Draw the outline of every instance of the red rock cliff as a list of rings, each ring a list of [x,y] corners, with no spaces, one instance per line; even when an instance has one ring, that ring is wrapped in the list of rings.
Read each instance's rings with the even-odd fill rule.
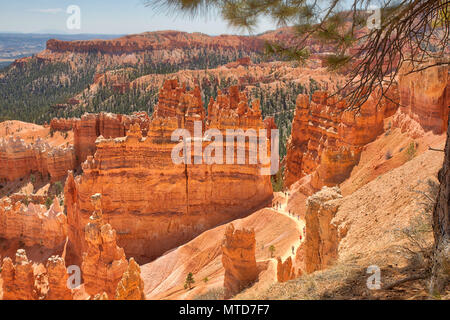
[[[117,287],[115,298],[117,300],[145,300],[144,285],[144,281],[142,280],[140,268],[132,257],[129,261],[128,268],[123,275]]]
[[[408,132],[415,138],[420,136],[427,131],[431,131],[436,134],[441,134],[446,132],[450,101],[450,78],[449,74],[450,70],[449,66],[439,66],[427,68],[421,71],[408,74],[410,66],[406,65],[399,71],[399,81],[400,107],[393,121],[394,126],[401,128],[403,132]]]
[[[49,258],[45,267],[41,265],[41,271],[37,273],[38,266],[28,259],[25,250],[19,249],[16,254],[15,263],[8,257],[3,260],[2,274],[3,284],[3,299],[6,300],[73,300],[73,291],[67,287],[68,274],[65,265],[64,259],[58,256],[53,256]]]

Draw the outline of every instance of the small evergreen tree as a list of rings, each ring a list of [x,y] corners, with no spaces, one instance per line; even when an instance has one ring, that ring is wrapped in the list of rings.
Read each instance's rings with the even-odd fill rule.
[[[187,276],[185,281],[184,288],[187,289],[189,288],[189,290],[192,289],[192,284],[196,283],[195,282],[193,275],[190,271]]]
[[[269,248],[270,253],[272,258],[273,258],[274,254],[274,253],[276,250],[274,245],[271,245]]]

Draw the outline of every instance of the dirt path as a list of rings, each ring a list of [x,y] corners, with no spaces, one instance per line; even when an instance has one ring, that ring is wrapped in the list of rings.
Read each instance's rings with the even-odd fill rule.
[[[277,206],[272,207],[271,209],[276,212],[280,214],[284,215],[288,217],[295,222],[297,230],[302,235],[302,239],[301,241],[299,237],[294,243],[293,242],[291,247],[281,256],[282,260],[283,261],[284,261],[290,256],[295,256],[296,251],[300,245],[304,240],[304,236],[305,236],[303,232],[305,225],[305,221],[301,219],[298,218],[298,216],[291,215],[286,209],[288,203],[289,195],[285,196],[283,194],[283,201]],[[294,248],[294,253],[292,253],[292,245]]]

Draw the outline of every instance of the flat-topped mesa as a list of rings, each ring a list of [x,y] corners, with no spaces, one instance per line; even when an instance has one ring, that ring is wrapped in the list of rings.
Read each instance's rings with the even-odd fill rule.
[[[426,131],[431,131],[435,134],[441,134],[446,132],[450,101],[450,68],[446,65],[430,67],[423,66],[424,70],[408,74],[411,69],[410,65],[406,64],[400,69],[399,74],[398,86],[400,97],[400,106],[394,118],[393,126],[401,128],[402,132],[407,132],[414,138],[422,136]]]
[[[225,295],[225,299],[229,299],[243,290],[247,288],[257,280],[259,272],[257,267],[255,254],[256,244],[255,234],[254,230],[235,230],[233,224],[227,227],[224,240],[222,246],[222,263],[225,270],[224,283]]]
[[[104,223],[101,206],[101,194],[95,194],[91,198],[94,210],[89,222],[85,228],[85,237],[87,245],[87,250],[83,255],[83,261],[81,267],[83,273],[84,287],[88,294],[93,295],[102,292],[106,292],[109,297],[114,297],[117,286],[128,266],[123,249],[117,246],[116,241],[116,231],[110,226],[112,225]]]
[[[118,244],[123,248],[128,257],[133,257],[140,263],[147,262],[176,247],[191,240],[201,233],[216,226],[245,216],[269,203],[273,195],[270,176],[261,175],[261,169],[266,167],[260,164],[225,164],[207,164],[205,158],[200,157],[201,165],[193,161],[189,164],[179,163],[172,158],[174,148],[180,145],[180,141],[172,141],[171,136],[178,128],[187,128],[192,137],[192,125],[198,118],[204,130],[214,126],[206,121],[202,121],[204,112],[200,93],[197,88],[189,92],[179,87],[176,81],[167,81],[162,90],[162,98],[156,107],[154,115],[148,124],[148,131],[145,136],[138,124],[130,126],[124,137],[109,139],[102,137],[96,138],[96,153],[83,164],[83,174],[75,178],[70,174],[65,187],[65,200],[70,228],[69,237],[78,254],[84,251],[85,246],[82,231],[93,209],[89,199],[92,194],[99,193],[103,195],[103,214],[112,227],[117,230]],[[220,95],[217,100],[234,107],[232,117],[220,116],[215,124],[220,128],[240,128],[241,123],[246,130],[253,123],[256,129],[265,127],[257,106],[239,115],[237,107],[247,108],[243,96],[238,92],[227,95]],[[203,138],[200,144],[203,150],[212,143]],[[195,148],[195,139],[191,139],[194,152]],[[226,126],[221,121],[225,118]],[[213,102],[219,106],[224,104]],[[196,154],[192,152],[194,159]]]
[[[17,240],[21,241],[27,246],[39,245],[51,249],[59,248],[64,242],[68,234],[68,228],[67,219],[56,197],[48,210],[42,205],[37,205],[30,203],[26,206],[20,202],[13,203],[9,198],[3,198],[0,202],[0,237],[9,240]]]
[[[212,50],[221,50],[225,51],[230,50],[249,52],[258,51],[262,52],[264,47],[264,40],[256,37],[226,35],[216,36],[209,36],[205,34],[197,33],[190,33],[174,31],[159,31],[134,35],[130,35],[115,39],[107,40],[92,40],[70,41],[64,41],[53,39],[47,41],[46,47],[48,51],[57,52],[69,52],[88,53],[93,52],[107,54],[114,54],[118,55],[127,54],[135,54],[141,52],[183,50],[197,50],[202,48]]]
[[[295,116],[293,120],[292,135],[288,142],[287,155],[286,185],[290,185],[307,175],[312,174],[311,181],[312,187],[318,190],[323,186],[334,186],[344,181],[350,174],[352,169],[358,162],[363,147],[383,132],[384,118],[392,112],[393,107],[387,99],[381,99],[380,104],[377,94],[372,94],[369,98],[361,107],[359,111],[346,111],[346,102],[336,97],[329,97],[328,93],[320,91],[315,91],[310,102],[307,95],[302,94],[297,97]]]
[[[8,139],[0,138],[0,181],[12,181],[26,176],[32,173],[37,172],[45,177],[50,176],[52,183],[62,179],[67,175],[67,171],[73,169],[75,165],[75,149],[71,146],[63,147],[51,146],[38,137],[34,143],[27,143],[18,137],[9,137]]]

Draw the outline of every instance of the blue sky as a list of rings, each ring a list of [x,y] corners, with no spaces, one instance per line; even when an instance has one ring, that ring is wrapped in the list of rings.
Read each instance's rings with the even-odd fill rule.
[[[212,17],[208,19],[201,17],[193,19],[179,15],[167,16],[165,12],[157,12],[148,7],[144,7],[143,0],[68,0],[34,0],[0,0],[0,32],[49,33],[84,33],[107,34],[129,34],[160,30],[177,30],[191,32],[201,32],[213,35],[228,33],[237,34],[238,30],[232,29],[219,17]],[[66,22],[70,15],[66,12],[69,5],[78,5],[81,11],[81,29],[72,31],[66,28]],[[271,30],[277,28],[269,20],[263,20],[255,33]]]

